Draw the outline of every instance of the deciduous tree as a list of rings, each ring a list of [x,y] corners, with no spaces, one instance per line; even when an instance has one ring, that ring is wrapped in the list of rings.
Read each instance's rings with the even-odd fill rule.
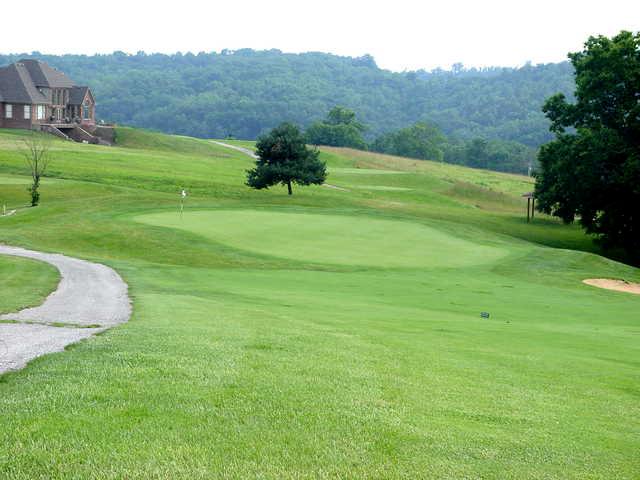
[[[371,148],[376,151],[397,155],[420,159],[437,160],[439,161],[443,159],[443,150],[446,143],[446,138],[441,131],[436,125],[425,122],[418,122],[412,126],[380,136],[374,142]]]
[[[346,108],[340,106],[336,106],[330,110],[325,121],[313,123],[306,131],[306,138],[307,142],[315,145],[324,145],[362,149],[366,149],[367,145],[363,137],[363,133],[366,129],[364,125],[357,121],[355,112]]]
[[[535,189],[539,210],[559,217],[567,223],[577,218],[588,233],[597,234],[606,245],[622,247],[636,255],[640,247],[640,33],[622,32],[611,39],[601,36],[588,38],[583,51],[568,55],[575,69],[576,86],[575,103],[569,103],[562,93],[549,98],[543,109],[552,123],[550,128],[556,135],[556,139],[542,147],[539,156],[540,168]]]
[[[42,177],[45,173],[50,163],[51,158],[50,154],[51,136],[46,134],[33,131],[28,138],[24,140],[23,152],[23,156],[29,169],[32,181],[29,190],[31,198],[31,207],[39,205],[40,195],[39,189]]]

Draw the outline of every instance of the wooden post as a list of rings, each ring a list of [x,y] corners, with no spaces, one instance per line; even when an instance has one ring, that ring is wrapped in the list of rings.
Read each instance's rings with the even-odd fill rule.
[[[527,223],[531,223],[529,222],[534,219],[535,199],[534,192],[530,192],[528,193],[522,194],[522,197],[527,198]]]
[[[531,215],[531,219],[535,218],[534,217],[535,203],[535,197],[532,197],[532,202]]]

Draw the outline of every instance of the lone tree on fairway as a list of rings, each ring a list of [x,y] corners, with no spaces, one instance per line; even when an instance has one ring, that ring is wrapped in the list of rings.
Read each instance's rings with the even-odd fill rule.
[[[47,134],[36,132],[31,132],[30,136],[24,140],[23,154],[26,163],[30,170],[30,174],[32,178],[32,182],[28,190],[31,196],[31,206],[34,207],[39,204],[40,195],[39,190],[41,179],[48,167],[51,159],[50,152],[51,137]]]
[[[247,172],[247,185],[257,189],[264,189],[279,183],[288,187],[288,194],[292,195],[292,182],[299,185],[322,184],[326,178],[326,165],[318,159],[319,153],[316,149],[308,149],[305,143],[304,138],[300,131],[295,125],[288,123],[283,123],[268,134],[259,138],[256,147],[258,158],[255,168]]]
[[[576,86],[575,103],[568,103],[561,93],[548,99],[543,110],[552,122],[551,129],[556,135],[556,139],[542,147],[539,155],[540,167],[535,190],[539,210],[559,217],[566,223],[572,222],[577,216],[587,232],[599,235],[605,246],[619,246],[636,255],[640,247],[640,33],[623,32],[611,39],[602,36],[589,38],[583,51],[569,55],[575,70]]]

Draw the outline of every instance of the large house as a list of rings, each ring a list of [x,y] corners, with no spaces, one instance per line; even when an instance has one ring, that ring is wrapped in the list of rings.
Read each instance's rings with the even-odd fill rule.
[[[66,138],[93,143],[99,143],[99,139],[95,136],[95,100],[89,87],[77,85],[62,72],[39,60],[25,59],[10,65],[0,68],[0,128],[36,129],[46,131]]]

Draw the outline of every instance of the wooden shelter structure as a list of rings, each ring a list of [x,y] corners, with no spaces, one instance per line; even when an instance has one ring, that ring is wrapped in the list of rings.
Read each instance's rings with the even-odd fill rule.
[[[534,218],[535,204],[535,196],[534,192],[530,192],[523,194],[522,197],[527,199],[527,223],[528,223]]]

